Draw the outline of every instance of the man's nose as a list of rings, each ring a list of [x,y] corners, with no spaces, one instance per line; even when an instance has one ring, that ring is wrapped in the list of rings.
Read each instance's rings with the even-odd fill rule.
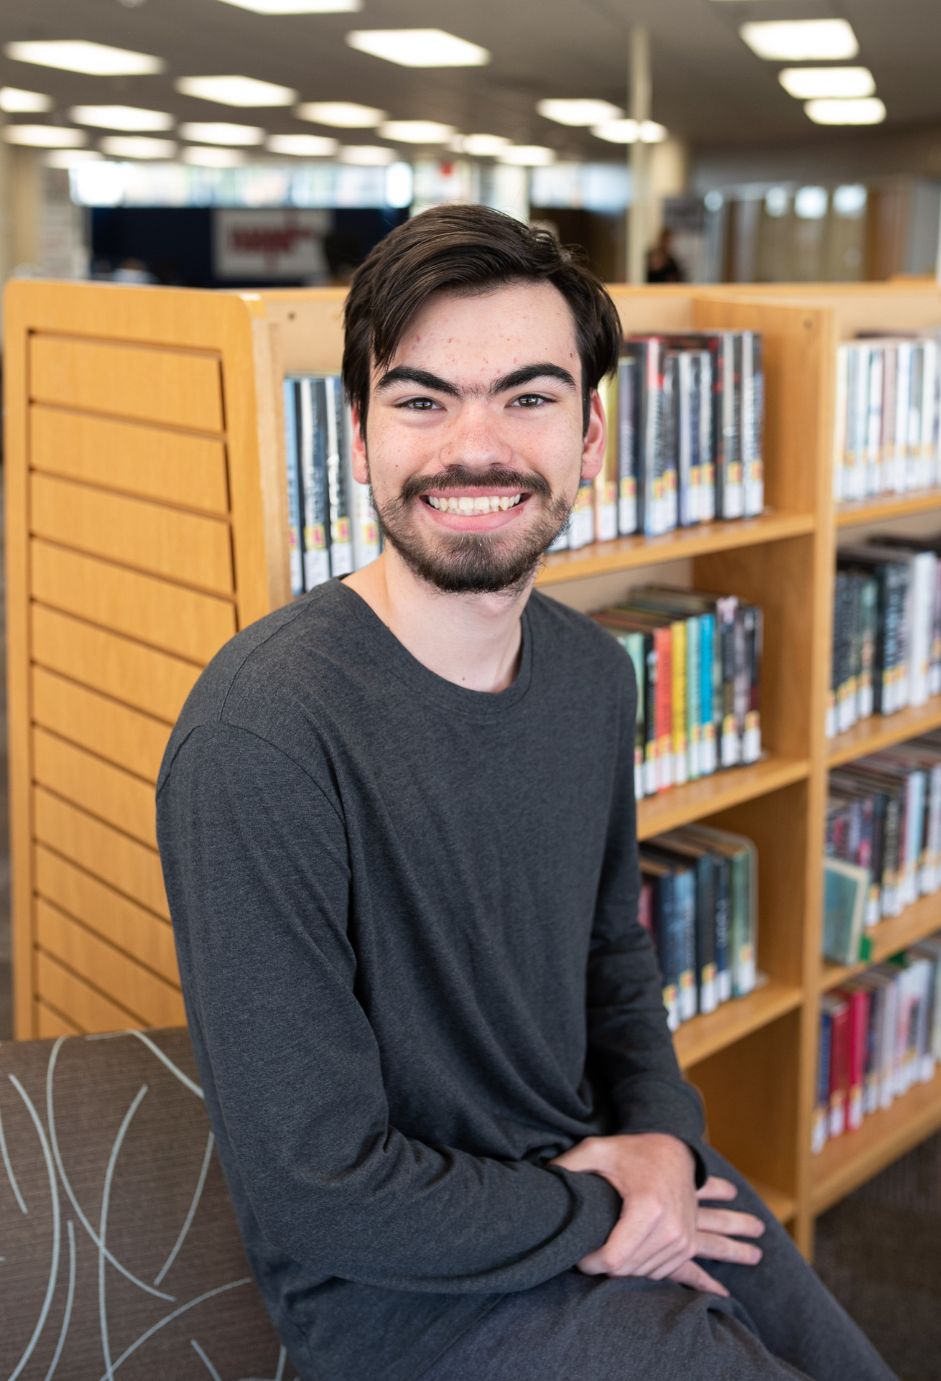
[[[512,454],[512,448],[508,443],[499,419],[492,406],[476,400],[465,405],[454,418],[444,442],[441,458],[447,464],[463,463],[470,465],[490,465],[507,462]]]

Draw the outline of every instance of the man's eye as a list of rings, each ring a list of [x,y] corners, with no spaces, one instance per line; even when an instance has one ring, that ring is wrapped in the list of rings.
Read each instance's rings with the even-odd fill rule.
[[[431,410],[439,406],[435,400],[425,397],[420,398],[414,398],[405,400],[396,406],[404,409],[420,411]]]
[[[543,395],[535,394],[527,394],[520,396],[514,400],[514,404],[526,409],[535,408],[548,404],[551,400]]]

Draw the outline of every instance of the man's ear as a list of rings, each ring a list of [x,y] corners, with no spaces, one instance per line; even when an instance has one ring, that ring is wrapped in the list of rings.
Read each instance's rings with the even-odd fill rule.
[[[353,475],[356,481],[362,484],[369,484],[369,476],[366,449],[365,431],[362,421],[359,407],[353,403],[351,407],[352,424],[351,445],[351,467]]]
[[[604,462],[607,439],[607,428],[603,405],[598,390],[592,390],[590,397],[589,422],[583,441],[581,472],[581,480],[588,481],[595,479],[600,472]]]

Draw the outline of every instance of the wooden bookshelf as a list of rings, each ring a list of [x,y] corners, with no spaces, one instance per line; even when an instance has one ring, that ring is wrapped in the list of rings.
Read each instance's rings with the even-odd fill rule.
[[[837,506],[835,522],[839,529],[847,529],[936,511],[941,513],[941,489],[929,489],[897,495],[888,495],[851,503],[843,503]]]
[[[930,1083],[916,1085],[885,1109],[864,1118],[859,1128],[827,1143],[820,1154],[814,1158],[816,1163],[812,1199],[813,1213],[819,1214],[941,1127],[941,1075],[937,1074]]]
[[[18,281],[6,290],[4,321],[9,718],[15,1027],[18,1038],[183,1021],[172,936],[153,831],[152,790],[165,739],[199,670],[230,635],[290,599],[281,382],[286,371],[332,370],[340,366],[342,290],[233,293]],[[834,511],[831,477],[836,345],[859,329],[897,330],[941,322],[941,293],[922,284],[866,287],[613,288],[612,293],[630,332],[743,326],[763,332],[766,381],[765,514],[749,521],[718,523],[657,539],[629,538],[547,558],[539,583],[563,602],[586,610],[623,596],[648,567],[672,566],[671,579],[699,588],[734,591],[765,609],[761,762],[680,787],[638,806],[642,838],[701,817],[751,836],[760,850],[758,966],[768,980],[754,993],[680,1029],[675,1042],[684,1066],[705,1097],[711,1136],[754,1183],[808,1251],[815,1213],[941,1123],[940,1088],[920,1089],[819,1159],[810,1155],[821,966],[821,883],[827,771],[831,765],[941,723],[941,705],[860,727],[829,745],[825,738],[836,534],[843,527],[928,513],[940,500],[933,492]],[[924,933],[914,913],[880,934],[880,947]]]
[[[861,721],[829,742],[827,753],[828,767],[833,768],[864,756],[898,744],[941,727],[941,696],[935,696],[922,706],[904,708],[891,715],[875,715]]]

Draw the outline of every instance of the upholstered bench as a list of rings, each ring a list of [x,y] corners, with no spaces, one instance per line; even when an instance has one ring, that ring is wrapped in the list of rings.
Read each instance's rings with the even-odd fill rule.
[[[257,1378],[291,1381],[294,1376],[249,1271],[208,1123],[186,1029],[167,1029],[0,1044],[0,1376],[12,1381],[53,1378],[57,1381],[239,1381]]]

